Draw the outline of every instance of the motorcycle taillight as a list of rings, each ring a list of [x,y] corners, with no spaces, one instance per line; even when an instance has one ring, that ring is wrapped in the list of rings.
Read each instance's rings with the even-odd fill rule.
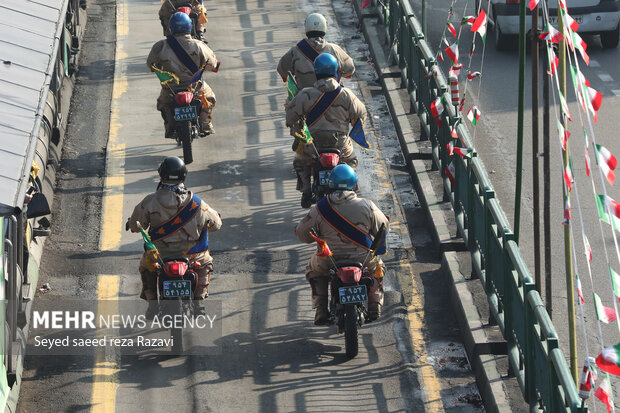
[[[323,168],[332,168],[338,165],[340,159],[338,154],[334,153],[322,153],[319,157],[319,161]]]
[[[348,266],[346,267],[342,267],[338,269],[338,276],[344,284],[349,284],[358,283],[362,276],[362,272],[361,268],[354,266]]]
[[[184,13],[189,16],[189,15],[191,12],[191,8],[189,7],[179,7],[175,10],[178,12],[180,12]]]
[[[165,271],[168,276],[176,276],[180,277],[184,276],[188,268],[188,264],[184,262],[180,261],[170,261],[165,264]]]
[[[193,93],[188,91],[183,91],[185,92],[180,92],[176,93],[175,98],[175,102],[180,105],[185,104],[190,104],[193,99]]]

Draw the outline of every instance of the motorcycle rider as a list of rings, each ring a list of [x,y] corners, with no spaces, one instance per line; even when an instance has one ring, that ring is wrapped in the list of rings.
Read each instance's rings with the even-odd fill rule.
[[[187,256],[200,264],[197,272],[197,284],[193,293],[194,303],[197,309],[202,309],[202,300],[208,296],[208,288],[213,269],[213,261],[208,249],[208,232],[218,231],[222,224],[219,213],[185,187],[184,183],[187,175],[187,167],[179,157],[171,156],[165,158],[158,168],[160,181],[155,192],[145,197],[135,208],[126,225],[132,232],[139,232],[138,222],[148,232],[161,257],[178,257]],[[157,276],[146,252],[140,261],[139,270],[142,282],[141,298],[150,301],[147,315],[152,317],[157,311]]]
[[[327,42],[324,38],[327,29],[327,25],[325,17],[318,13],[313,13],[308,15],[305,21],[305,32],[307,37],[299,42],[286,53],[280,60],[277,67],[277,71],[285,83],[287,79],[287,72],[290,71],[294,76],[298,86],[299,90],[304,88],[313,86],[317,79],[314,72],[314,61],[319,54],[324,53],[329,53],[336,58],[338,65],[337,77],[350,77],[355,71],[354,60],[341,48],[335,44]]]
[[[185,6],[191,8],[191,11],[197,15],[196,26],[196,32],[201,38],[204,33],[207,21],[206,14],[206,8],[203,3],[203,0],[163,0],[162,5],[159,11],[159,17],[163,30],[164,36],[168,37],[171,33],[168,27],[170,18],[177,10],[177,8]]]
[[[335,148],[339,150],[342,161],[354,168],[357,166],[357,158],[354,154],[351,140],[348,135],[349,127],[359,119],[365,120],[366,114],[366,107],[349,89],[338,84],[338,62],[331,54],[323,53],[314,60],[314,69],[317,80],[312,87],[306,88],[299,92],[286,106],[286,125],[294,130],[302,131],[302,120],[306,120],[314,143],[303,146],[303,152],[297,151],[293,164],[298,177],[298,190],[302,190],[301,207],[308,208],[312,205],[311,180],[313,154],[314,156],[320,148]]]
[[[172,35],[154,44],[148,56],[146,64],[153,71],[153,66],[176,75],[181,81],[176,89],[181,89],[189,87],[191,81],[200,70],[205,70],[217,72],[219,68],[219,62],[214,53],[204,42],[191,38],[190,34],[192,25],[191,20],[185,13],[175,12],[170,19],[169,24]],[[198,80],[198,84],[194,93],[202,100],[202,108],[199,119],[202,135],[213,134],[212,116],[216,98],[210,86],[202,80]],[[166,138],[176,138],[173,134],[174,117],[173,112],[174,96],[167,85],[162,85],[162,89],[157,101],[157,108],[161,113],[165,126]]]
[[[369,240],[368,247],[372,239],[377,235],[382,224],[385,224],[385,236],[389,230],[389,221],[373,202],[358,196],[354,191],[357,184],[356,172],[348,165],[342,164],[335,167],[329,175],[329,187],[334,190],[315,205],[295,228],[295,233],[299,240],[305,243],[311,243],[315,241],[310,232],[313,228],[319,238],[325,241],[333,253],[331,257],[335,262],[361,262],[375,281],[368,293],[368,313],[369,321],[376,320],[380,315],[383,302],[383,278],[385,267],[381,259],[376,256],[365,262],[368,255],[367,247],[352,241],[351,231],[359,231]],[[319,325],[325,324],[329,319],[328,302],[329,270],[333,267],[331,258],[314,254],[306,267],[306,278],[311,285],[313,306],[316,310],[314,324]],[[347,224],[333,219],[333,214],[346,218]]]

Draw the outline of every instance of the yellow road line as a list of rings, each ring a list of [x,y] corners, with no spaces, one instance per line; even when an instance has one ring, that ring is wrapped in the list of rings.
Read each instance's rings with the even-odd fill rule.
[[[119,108],[120,98],[127,90],[127,80],[122,62],[127,55],[123,48],[122,38],[128,36],[128,11],[124,0],[117,0],[116,25],[116,49],[115,70],[111,106],[110,125],[106,156],[106,175],[103,193],[100,247],[102,251],[117,250],[120,245],[122,232],[124,226],[123,213],[123,204],[125,180],[124,174],[125,146],[119,139],[119,132],[122,125],[119,118]],[[91,412],[96,413],[108,413],[115,412],[116,396],[119,385],[118,374],[120,367],[120,356],[114,347],[106,346],[96,352],[93,373]],[[99,275],[98,280],[98,314],[118,313],[118,304],[113,301],[118,299],[120,277],[116,275]]]
[[[91,413],[109,413],[115,411],[116,397],[117,390],[119,386],[118,379],[118,373],[120,365],[120,360],[115,348],[110,346],[105,346],[102,348],[98,348],[95,355],[95,363],[93,371],[93,383],[91,405]],[[108,314],[117,313],[118,307],[117,299],[119,291],[120,277],[116,275],[100,275],[98,278],[98,314]],[[106,333],[101,333],[102,337]]]

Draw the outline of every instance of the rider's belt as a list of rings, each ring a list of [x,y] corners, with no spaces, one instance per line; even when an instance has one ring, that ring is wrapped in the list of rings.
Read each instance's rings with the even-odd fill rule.
[[[175,233],[191,220],[200,210],[202,200],[194,193],[189,202],[167,221],[156,227],[151,227],[149,230],[149,235],[153,242],[159,241]]]
[[[319,52],[309,43],[307,39],[303,39],[296,45],[297,49],[301,52],[304,57],[308,59],[312,64],[316,58],[319,54]]]
[[[318,119],[322,117],[331,106],[342,91],[342,87],[338,86],[335,90],[328,92],[324,92],[315,103],[310,110],[306,117],[306,123],[310,128]]]
[[[355,225],[349,221],[337,211],[334,209],[328,195],[319,200],[316,205],[319,213],[326,222],[330,226],[341,235],[360,247],[369,251],[373,241],[367,233],[361,230]]]
[[[174,36],[170,35],[172,36],[167,36],[167,42],[177,57],[183,64],[193,74],[198,72],[199,68],[195,62],[191,58],[187,52],[183,48]]]

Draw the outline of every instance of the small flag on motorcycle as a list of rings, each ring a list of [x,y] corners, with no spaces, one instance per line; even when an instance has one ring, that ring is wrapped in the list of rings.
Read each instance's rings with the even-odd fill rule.
[[[317,243],[318,248],[319,250],[316,255],[322,257],[327,257],[332,255],[333,254],[328,245],[325,241],[319,238],[318,237],[314,231],[310,231],[310,234]]]
[[[293,100],[299,91],[296,81],[289,70],[287,78],[287,84],[288,96],[289,100]],[[295,131],[295,136],[303,142],[308,145],[312,143],[313,139],[311,135],[307,125],[304,119],[303,123],[303,127],[300,133]]]
[[[203,74],[205,69],[205,66],[202,67],[202,68],[195,73],[193,77],[190,81],[190,82],[188,83],[193,84],[201,80]]]
[[[151,240],[149,236],[140,224],[139,221],[137,224],[142,236],[144,241],[144,245],[146,262],[147,269],[150,271],[154,271],[156,267],[157,262],[160,260],[159,253],[156,247]]]
[[[363,119],[359,118],[355,123],[349,133],[349,135],[353,141],[361,147],[365,149],[369,149],[370,145],[365,136]]]
[[[179,79],[175,74],[165,71],[161,70],[154,66],[151,66],[151,67],[157,76],[161,84],[164,85],[170,82],[174,82],[178,85],[180,81]]]

